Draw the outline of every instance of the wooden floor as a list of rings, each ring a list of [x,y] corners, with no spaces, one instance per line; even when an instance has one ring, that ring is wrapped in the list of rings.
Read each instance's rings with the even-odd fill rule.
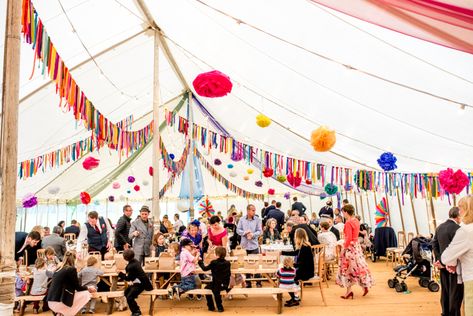
[[[328,306],[323,306],[318,288],[308,288],[304,293],[304,297],[301,306],[283,309],[283,314],[290,315],[306,315],[321,314],[330,316],[341,315],[350,315],[354,316],[365,315],[379,316],[384,314],[397,315],[440,315],[439,293],[432,293],[427,289],[419,287],[417,278],[409,278],[408,283],[410,294],[396,293],[394,289],[388,288],[387,281],[393,274],[391,267],[386,266],[385,261],[374,263],[368,262],[377,283],[366,297],[361,297],[362,289],[358,287],[354,288],[355,296],[354,300],[344,300],[339,297],[345,290],[335,285],[333,279],[329,284],[330,288],[324,288]],[[247,298],[237,297],[230,301],[224,300],[225,314],[254,315],[276,315],[276,302],[273,298],[266,296],[264,297],[251,297]],[[165,301],[157,300],[155,304],[155,315],[163,316],[168,315],[176,316],[183,315],[209,315],[205,301],[189,301],[184,298],[180,301]],[[148,310],[148,299],[137,299],[145,316]],[[97,311],[95,315],[105,315],[105,304],[97,303]],[[114,316],[130,315],[129,310],[122,312],[113,312]],[[31,305],[27,307],[26,315],[32,315]],[[50,315],[50,313],[42,313],[42,315]]]

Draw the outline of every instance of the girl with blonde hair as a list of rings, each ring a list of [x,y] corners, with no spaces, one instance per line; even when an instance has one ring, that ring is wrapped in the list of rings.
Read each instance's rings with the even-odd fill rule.
[[[473,233],[473,195],[469,195],[460,199],[458,205],[460,211],[460,215],[464,224],[457,231],[452,241],[442,254],[441,261],[447,266],[447,270],[451,272],[457,272],[459,275],[459,279],[462,279],[464,284],[464,297],[465,315],[469,316],[473,315]],[[456,267],[460,262],[460,268]]]

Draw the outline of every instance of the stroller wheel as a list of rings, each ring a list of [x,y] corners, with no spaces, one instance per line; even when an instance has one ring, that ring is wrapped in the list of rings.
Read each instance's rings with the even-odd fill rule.
[[[407,285],[403,282],[401,282],[402,290],[402,292],[404,292],[408,290],[408,289]]]
[[[403,288],[402,283],[397,283],[396,282],[395,287],[396,292],[401,293],[399,292],[403,292]]]
[[[428,279],[420,278],[419,281],[419,285],[424,288],[428,287],[430,282]]]
[[[388,282],[388,287],[390,288],[394,288],[398,282],[397,281],[396,283],[397,279],[389,279]]]
[[[439,284],[434,281],[430,281],[428,284],[428,289],[432,292],[438,292],[440,288]]]

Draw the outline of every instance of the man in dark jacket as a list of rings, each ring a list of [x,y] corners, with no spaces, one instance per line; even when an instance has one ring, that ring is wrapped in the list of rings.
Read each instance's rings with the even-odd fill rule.
[[[334,218],[334,215],[332,205],[332,201],[328,200],[330,201],[327,201],[325,206],[321,208],[318,215],[322,218],[323,217]]]
[[[266,215],[265,221],[266,221],[271,218],[274,218],[277,222],[277,228],[279,233],[283,232],[282,231],[282,228],[284,224],[285,218],[285,213],[280,210],[281,204],[282,203],[278,202],[276,204],[276,208],[269,210]]]
[[[267,215],[270,210],[275,209],[276,209],[276,202],[277,201],[273,200],[271,201],[271,205],[266,208],[265,209],[263,213],[262,212],[262,217],[260,218],[264,219]]]
[[[88,213],[87,222],[82,225],[80,234],[79,235],[77,243],[77,250],[81,251],[84,244],[87,243],[88,249],[89,252],[94,251],[100,252],[102,256],[102,260],[104,260],[104,254],[112,248],[111,239],[110,237],[112,232],[109,222],[102,217],[98,215],[97,211],[92,211]]]
[[[298,203],[297,197],[295,197],[293,198],[294,204],[293,202],[291,210],[295,210],[299,211],[299,216],[303,216],[305,214],[306,208],[303,203],[299,202]]]
[[[286,227],[289,233],[289,238],[291,242],[292,245],[295,246],[294,240],[295,232],[298,228],[301,228],[305,230],[308,236],[308,239],[311,244],[312,245],[316,245],[320,244],[320,243],[317,238],[317,232],[314,230],[306,223],[304,218],[300,217],[298,222],[299,224],[289,221],[286,223]]]
[[[66,226],[65,232],[66,234],[71,233],[75,234],[77,239],[80,233],[80,229],[79,224],[77,221],[78,220],[73,219],[72,221],[71,219],[71,226],[67,227]]]
[[[119,272],[118,277],[126,281],[133,281],[133,285],[128,287],[125,291],[125,296],[127,300],[128,305],[133,316],[141,316],[141,312],[139,307],[135,300],[144,290],[149,291],[153,289],[153,287],[148,277],[142,268],[140,262],[135,259],[135,255],[132,249],[124,250],[123,257],[128,263],[126,267],[126,274],[122,272]]]
[[[457,281],[458,274],[448,272],[444,265],[440,260],[442,254],[452,241],[457,231],[460,227],[461,218],[460,217],[460,212],[458,207],[452,207],[449,212],[449,219],[437,227],[435,235],[432,241],[433,252],[437,261],[435,265],[440,268],[441,296],[442,316],[460,316],[463,297],[464,288],[463,284],[458,284]]]
[[[21,259],[25,259],[24,257],[25,251],[27,251],[31,248],[36,246],[41,240],[41,234],[35,231],[33,231],[29,233],[29,234],[25,232],[16,232],[15,235],[15,261],[17,261]],[[26,264],[34,264],[34,262],[29,262]],[[27,262],[23,262],[24,265]]]
[[[129,238],[129,232],[131,224],[131,218],[133,211],[131,205],[125,205],[123,208],[123,216],[119,218],[119,219],[116,225],[115,232],[115,247],[117,251],[121,251],[126,250],[131,246],[131,242]]]
[[[58,259],[62,261],[64,255],[66,251],[66,248],[65,239],[59,235],[62,231],[62,228],[59,226],[55,226],[53,229],[53,233],[50,235],[43,238],[42,243],[42,248],[45,249],[51,246],[54,250]]]
[[[217,257],[217,259],[211,261],[207,267],[201,259],[198,263],[202,270],[205,271],[211,270],[212,278],[212,282],[206,286],[206,289],[211,289],[216,303],[218,312],[224,312],[220,291],[224,290],[228,291],[231,273],[231,265],[229,261],[225,260],[226,254],[226,248],[218,246],[215,250],[215,254]],[[215,307],[212,295],[206,295],[207,305],[209,311],[215,311]]]

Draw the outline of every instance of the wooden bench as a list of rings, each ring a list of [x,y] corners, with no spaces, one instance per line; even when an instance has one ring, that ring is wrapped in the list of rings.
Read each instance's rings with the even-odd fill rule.
[[[154,314],[154,303],[157,298],[157,296],[163,295],[164,296],[168,296],[168,290],[166,289],[154,289],[150,291],[143,291],[140,295],[150,296],[149,313],[149,315],[153,316]]]
[[[262,287],[264,288],[234,288],[227,294],[232,295],[272,295],[270,296],[276,295],[276,299],[278,302],[277,311],[278,315],[282,313],[282,307],[283,295],[284,293],[288,293],[290,292],[286,289],[267,287],[268,288]]]
[[[45,295],[33,296],[35,295],[25,295],[23,296],[15,297],[15,302],[19,302],[20,306],[19,310],[20,310],[19,314],[20,316],[24,315],[26,307],[26,303],[31,302],[38,302],[43,301],[43,300],[45,297]]]
[[[108,299],[111,298],[119,298],[124,297],[124,291],[106,291],[104,292],[100,292],[92,293],[91,296],[93,298],[101,298],[104,303],[108,303]]]

